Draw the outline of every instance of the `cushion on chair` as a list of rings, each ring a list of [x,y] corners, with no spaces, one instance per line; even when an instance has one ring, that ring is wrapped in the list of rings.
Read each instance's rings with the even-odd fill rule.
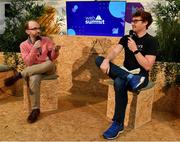
[[[147,86],[137,91],[143,91],[151,88],[156,84],[154,82],[150,81],[149,81]]]
[[[42,78],[42,80],[53,80],[58,78],[59,76],[56,74],[53,74],[49,75],[44,75]]]
[[[7,65],[0,64],[0,72],[3,72],[11,70],[11,68]]]

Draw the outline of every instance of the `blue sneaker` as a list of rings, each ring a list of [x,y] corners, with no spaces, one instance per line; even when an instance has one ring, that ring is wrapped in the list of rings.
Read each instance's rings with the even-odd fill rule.
[[[145,77],[137,75],[133,75],[131,79],[130,78],[129,83],[133,90],[135,90],[144,82],[145,78]]]
[[[103,137],[106,139],[111,140],[117,138],[120,133],[123,133],[124,129],[124,128],[123,124],[120,124],[114,121],[110,127],[103,133]]]

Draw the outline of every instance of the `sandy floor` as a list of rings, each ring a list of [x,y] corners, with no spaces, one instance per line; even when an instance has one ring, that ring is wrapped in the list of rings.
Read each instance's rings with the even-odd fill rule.
[[[76,95],[77,96],[70,95],[72,96],[61,96],[59,99],[59,107],[57,111],[45,112],[42,113],[40,119],[36,123],[32,124],[28,124],[26,121],[27,114],[23,110],[23,97],[18,97],[10,96],[0,100],[0,140],[14,140],[18,141],[37,140],[44,140],[51,141],[53,140],[60,141],[64,140],[69,141],[103,141],[102,133],[109,125],[110,121],[105,117],[106,111],[106,98],[97,96],[96,95],[92,96]],[[141,127],[137,129],[133,130],[127,128],[123,134],[121,134],[117,140],[128,141],[141,141],[139,140],[148,141],[180,141],[180,118],[176,118],[171,114],[164,112],[153,112],[153,116],[152,121]]]

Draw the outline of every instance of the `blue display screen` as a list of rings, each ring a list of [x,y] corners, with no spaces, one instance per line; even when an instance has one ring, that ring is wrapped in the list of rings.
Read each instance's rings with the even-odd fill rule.
[[[124,34],[125,20],[125,16],[126,2],[124,1],[69,1],[67,2],[66,2],[67,22],[67,34],[70,35],[78,35],[107,36],[123,36]]]

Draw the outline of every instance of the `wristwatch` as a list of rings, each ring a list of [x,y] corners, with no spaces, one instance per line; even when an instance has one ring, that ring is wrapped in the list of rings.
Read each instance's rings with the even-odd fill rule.
[[[137,50],[133,52],[134,55],[138,54],[140,52],[137,48]]]

